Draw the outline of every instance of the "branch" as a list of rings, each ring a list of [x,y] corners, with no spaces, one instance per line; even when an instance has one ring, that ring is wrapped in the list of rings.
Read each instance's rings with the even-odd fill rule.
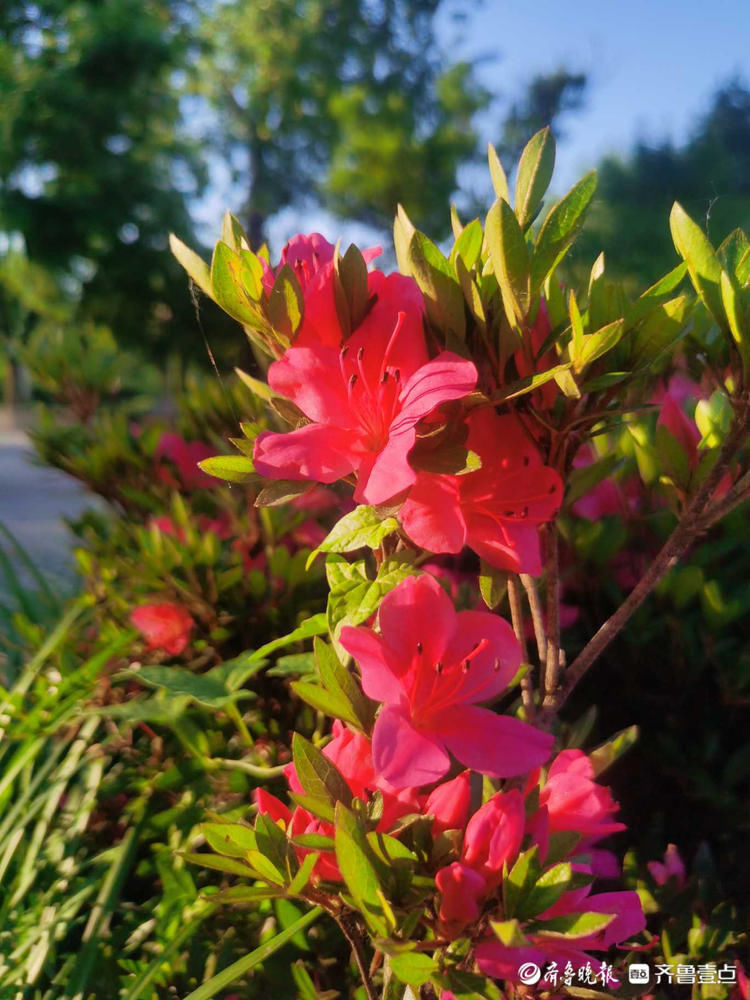
[[[543,614],[541,601],[534,577],[527,574],[520,574],[520,580],[526,592],[533,625],[540,663],[546,663],[546,639]]]
[[[570,666],[558,691],[547,686],[542,715],[548,722],[565,702],[579,682],[605,649],[619,633],[644,600],[685,553],[692,542],[712,524],[711,514],[718,505],[706,506],[730,463],[744,443],[747,427],[749,406],[746,401],[725,441],[715,464],[701,487],[690,502],[678,524],[648,568],[644,575],[619,608],[599,629]],[[748,473],[738,481],[737,486],[743,485],[740,493],[748,487]]]
[[[522,664],[529,664],[528,650],[525,635],[520,591],[517,578],[510,574],[507,585],[513,628],[521,649]],[[520,685],[523,706],[527,721],[533,722],[536,714],[533,695],[533,685],[530,673],[526,673],[521,679]]]
[[[549,522],[547,526],[547,555],[546,578],[547,600],[547,640],[542,689],[544,693],[544,703],[555,696],[559,684],[560,662],[559,602],[560,596],[558,532],[556,522]]]
[[[342,913],[336,919],[343,933],[351,947],[364,988],[367,1000],[378,1000],[368,967],[364,949],[362,931],[356,918],[352,914]]]

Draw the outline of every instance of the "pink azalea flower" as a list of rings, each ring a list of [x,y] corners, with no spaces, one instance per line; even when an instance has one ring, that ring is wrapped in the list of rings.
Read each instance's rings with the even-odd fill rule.
[[[215,449],[203,442],[198,441],[188,442],[178,434],[166,433],[161,436],[154,454],[156,460],[167,458],[176,467],[182,486],[187,490],[215,487],[216,480],[198,468],[198,462],[215,455]],[[159,476],[169,485],[174,485],[170,480],[169,472],[162,464],[158,471]]]
[[[663,863],[656,861],[648,862],[647,867],[657,885],[663,885],[673,879],[676,887],[680,889],[686,885],[686,874],[685,865],[675,844],[669,844],[665,852]]]
[[[543,968],[547,962],[557,962],[561,969],[569,961],[575,971],[593,961],[589,950],[605,950],[641,932],[645,927],[645,919],[640,901],[636,892],[624,891],[587,896],[566,910],[556,907],[556,915],[592,912],[614,915],[614,919],[600,931],[575,939],[547,936],[541,931],[527,935],[531,945],[527,947],[507,947],[498,940],[488,938],[477,946],[475,955],[480,971],[494,978],[518,982],[518,970],[525,962],[532,962]]]
[[[626,829],[625,825],[612,819],[619,808],[608,788],[596,783],[593,767],[587,755],[577,749],[569,749],[562,752],[556,757],[549,769],[546,782],[540,791],[540,806],[546,808],[550,832],[575,831],[592,840],[596,840],[613,833]]]
[[[447,830],[463,830],[467,820],[470,804],[470,776],[468,771],[464,771],[457,777],[436,787],[429,795],[424,806],[425,814],[434,816],[432,831],[435,837]]]
[[[380,635],[367,627],[342,628],[340,642],[359,662],[364,690],[371,698],[385,703],[376,720],[372,744],[375,771],[396,787],[417,787],[440,780],[450,767],[450,752],[467,767],[498,778],[524,773],[545,760],[551,749],[553,738],[514,718],[496,714],[476,703],[493,700],[505,689],[520,665],[520,648],[508,623],[494,614],[471,611],[457,613],[448,597],[431,576],[409,577],[385,597],[379,611]]]
[[[303,295],[319,273],[329,274],[332,269],[335,250],[335,246],[319,233],[295,235],[286,243],[281,252],[279,264],[273,269],[264,259],[260,258],[264,274],[263,279],[264,289],[268,295],[272,291],[276,277],[283,266],[288,263],[293,269],[301,288]],[[383,252],[379,246],[361,252],[368,263]]]
[[[130,614],[131,621],[146,639],[147,648],[151,650],[161,649],[172,655],[179,655],[188,645],[191,631],[195,624],[193,618],[184,608],[168,602],[143,605],[137,608]]]
[[[477,374],[473,364],[447,351],[428,361],[422,328],[421,311],[399,312],[393,324],[380,321],[390,317],[389,296],[384,294],[382,307],[379,298],[362,324],[341,349],[321,342],[302,347],[302,338],[279,360],[270,366],[268,378],[271,389],[296,403],[311,423],[286,434],[264,432],[255,440],[254,457],[256,470],[265,477],[330,483],[353,473],[358,477],[355,500],[379,504],[410,487],[417,477],[406,458],[416,440],[416,424],[439,404],[465,396],[475,387]]]
[[[520,850],[525,827],[525,809],[522,794],[516,789],[506,793],[497,793],[481,806],[471,818],[466,828],[461,856],[464,863],[482,875],[488,888],[494,888],[502,882],[504,866],[510,869]]]
[[[487,890],[485,879],[471,868],[459,862],[455,862],[439,870],[434,878],[441,897],[441,901],[438,915],[441,925],[441,933],[452,938],[457,937],[466,925],[472,923],[478,918],[480,911],[479,901]]]
[[[501,569],[532,574],[542,572],[538,526],[556,515],[562,499],[562,483],[556,471],[543,465],[537,449],[518,419],[512,415],[499,416],[490,407],[481,407],[468,414],[469,436],[466,444],[482,459],[482,468],[475,472],[457,476],[420,473],[401,510],[400,517],[406,532],[415,543],[433,552],[458,553],[467,545],[491,565]]]

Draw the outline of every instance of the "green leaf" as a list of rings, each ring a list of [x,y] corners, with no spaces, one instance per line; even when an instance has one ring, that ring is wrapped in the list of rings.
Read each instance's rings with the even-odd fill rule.
[[[231,250],[238,254],[243,248],[247,248],[248,244],[245,232],[239,220],[231,213],[228,210],[224,215],[222,221],[221,240],[229,246]]]
[[[505,915],[510,918],[516,914],[521,901],[531,890],[538,880],[540,873],[539,850],[538,844],[519,855],[519,856],[503,883],[503,898]]]
[[[494,146],[490,143],[488,146],[488,152],[489,168],[492,182],[496,197],[510,204],[510,199],[509,188],[506,175]]]
[[[398,522],[395,517],[382,518],[373,507],[361,505],[339,520],[316,550],[312,552],[307,562],[308,568],[319,552],[343,553],[366,547],[375,550],[385,537],[398,529]]]
[[[358,248],[351,244],[343,257],[336,253],[334,260],[334,268],[336,279],[334,290],[337,310],[345,336],[360,325],[367,313],[370,297],[366,262]]]
[[[365,695],[347,667],[340,661],[333,648],[320,639],[315,639],[315,655],[321,683],[334,696],[342,699],[350,708],[349,716],[341,716],[367,732],[372,724],[377,705]]]
[[[591,171],[574,186],[551,210],[545,219],[537,238],[531,266],[531,278],[532,292],[536,292],[566,253],[582,227],[588,207],[596,189],[597,180],[595,171]]]
[[[320,855],[317,853],[310,853],[305,856],[296,874],[289,885],[287,891],[289,895],[299,895],[306,887],[309,881],[316,863]]]
[[[254,967],[261,964],[298,934],[312,924],[323,912],[319,907],[315,907],[301,918],[246,956],[233,963],[221,972],[214,976],[188,995],[184,1000],[211,1000],[223,990],[237,981]]]
[[[267,313],[274,331],[281,334],[286,340],[291,341],[301,322],[304,308],[304,300],[300,286],[294,271],[289,264],[285,263],[276,276],[267,304]]]
[[[325,800],[334,804],[340,802],[349,805],[352,800],[351,790],[337,769],[320,750],[298,733],[294,733],[292,744],[293,759],[298,778],[305,793],[312,798]]]
[[[187,697],[199,704],[211,708],[219,708],[235,700],[241,695],[252,696],[252,692],[242,692],[230,691],[219,679],[208,674],[196,674],[189,670],[174,666],[163,667],[159,666],[150,666],[133,672],[133,676],[141,682],[155,688],[163,690],[176,697]]]
[[[394,222],[394,244],[399,270],[405,275],[410,275],[410,245],[416,230],[401,204],[399,204]]]
[[[587,466],[571,470],[568,475],[565,500],[569,506],[587,494],[601,482],[610,477],[622,459],[618,453],[612,453]]]
[[[519,908],[520,915],[524,917],[533,917],[551,907],[567,890],[570,886],[573,874],[570,862],[563,862],[550,868],[539,877],[536,884],[523,900]]]
[[[476,265],[480,257],[484,236],[479,219],[473,219],[462,231],[456,241],[451,254],[451,263],[455,263],[457,257],[461,258],[467,271],[471,271]]]
[[[414,277],[424,296],[428,319],[439,330],[452,335],[461,342],[465,336],[465,314],[463,293],[452,267],[434,243],[420,231],[415,231],[409,244],[409,271]]]
[[[354,713],[351,705],[342,694],[333,692],[315,683],[307,681],[293,681],[290,686],[295,695],[315,709],[329,716],[350,722],[355,725],[359,725],[358,719]]]
[[[336,641],[343,625],[357,625],[367,620],[377,609],[383,597],[403,580],[415,573],[413,566],[400,555],[387,557],[381,565],[374,580],[369,577],[364,559],[350,563],[341,555],[332,553],[327,556],[326,571],[330,588],[327,611],[329,631]],[[345,659],[348,654],[342,650],[339,654]]]
[[[270,402],[276,395],[267,383],[257,379],[240,369],[235,367],[234,371],[240,379],[250,390],[254,395],[265,402]]]
[[[286,504],[310,489],[310,481],[297,481],[275,480],[269,482],[259,493],[254,502],[255,507],[265,507],[280,506]]]
[[[687,322],[693,303],[691,297],[686,294],[654,306],[631,339],[630,348],[630,366],[636,370],[648,368],[675,344],[687,331]]]
[[[254,873],[249,864],[243,864],[239,860],[224,856],[210,854],[183,852],[180,856],[187,862],[208,869],[230,874],[234,874],[245,878],[254,877]]]
[[[732,407],[726,394],[720,390],[715,390],[708,400],[701,400],[697,403],[694,418],[697,426],[702,436],[698,446],[700,449],[721,447],[731,425],[733,417]]]
[[[202,258],[173,234],[170,234],[169,239],[170,251],[198,287],[210,298],[214,298],[209,265]]]
[[[212,296],[220,307],[240,323],[254,328],[260,325],[267,326],[266,321],[256,302],[252,300],[244,286],[242,272],[242,263],[238,255],[234,253],[226,243],[218,242],[215,248],[211,268],[211,278]]]
[[[721,265],[712,246],[701,229],[688,215],[679,203],[675,202],[670,215],[670,228],[675,246],[679,254],[686,262],[692,283],[705,304],[720,326],[724,327],[726,323],[721,297],[720,287]]]
[[[554,380],[558,382],[561,378],[569,373],[573,362],[566,362],[536,374],[524,377],[507,384],[494,395],[492,401],[496,403],[504,402],[530,393],[550,381]]]
[[[570,354],[574,364],[574,370],[579,370],[579,360],[583,351],[584,341],[584,331],[583,322],[574,292],[571,288],[569,296],[569,311],[572,334],[570,350]]]
[[[335,843],[337,863],[349,891],[370,930],[381,937],[389,937],[390,931],[381,899],[382,893],[375,862],[366,839],[365,831],[356,817],[342,803],[338,803],[335,812]]]
[[[197,463],[200,469],[210,475],[225,481],[240,484],[259,481],[259,478],[255,472],[254,465],[251,457],[243,455],[232,455],[226,456],[222,455],[205,459]]]
[[[689,490],[691,475],[691,465],[690,458],[682,444],[668,429],[664,424],[657,423],[655,434],[655,448],[662,474],[670,479],[674,485],[685,491]]]
[[[612,737],[601,744],[589,754],[589,759],[594,769],[594,774],[598,777],[635,744],[639,736],[639,729],[638,725],[632,725],[620,731]]]
[[[418,987],[429,981],[430,977],[439,970],[438,963],[431,957],[423,953],[408,951],[390,957],[389,962],[391,970],[401,982],[414,987]]]
[[[737,287],[736,280],[722,270],[720,280],[721,297],[731,334],[736,343],[740,353],[746,378],[750,368],[750,317],[747,309],[743,307],[743,295]]]
[[[498,199],[488,213],[485,230],[485,235],[495,275],[499,285],[508,322],[513,326],[521,323],[527,315],[530,304],[530,256],[523,232],[511,208],[504,200]]]
[[[531,222],[540,203],[547,190],[552,177],[555,161],[555,142],[548,125],[530,139],[522,153],[518,169],[515,188],[515,211],[521,228],[525,230]]]
[[[498,569],[481,560],[480,567],[479,582],[480,592],[485,604],[490,610],[494,610],[500,603],[504,597],[507,590],[508,578],[508,573]]]
[[[606,914],[595,912],[587,912],[583,913],[570,914],[543,921],[536,925],[533,933],[540,936],[571,939],[576,939],[588,936],[604,929],[616,919],[616,914]]]
[[[223,856],[247,859],[248,851],[257,849],[257,842],[254,830],[241,824],[229,823],[208,822],[201,824],[200,830],[207,842],[215,852]]]
[[[580,352],[573,366],[573,371],[580,374],[595,361],[613,348],[622,337],[625,330],[625,321],[621,319],[607,325],[599,330],[583,337]]]
[[[270,641],[248,655],[251,660],[265,659],[274,651],[300,641],[320,635],[327,631],[327,622],[325,614],[319,613],[303,621],[298,627],[288,634]]]
[[[527,947],[531,944],[528,939],[524,934],[521,928],[519,921],[515,919],[509,919],[502,921],[490,921],[490,925],[496,936],[500,940],[502,944],[510,948]]]

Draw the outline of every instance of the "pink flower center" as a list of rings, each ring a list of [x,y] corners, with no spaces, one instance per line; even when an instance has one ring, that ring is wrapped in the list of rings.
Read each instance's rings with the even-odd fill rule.
[[[408,695],[412,713],[412,721],[416,728],[431,728],[431,721],[434,715],[456,703],[473,703],[479,701],[483,692],[494,683],[494,675],[501,667],[500,661],[495,659],[493,674],[471,678],[472,661],[489,646],[489,641],[485,638],[478,642],[468,654],[455,662],[446,665],[442,660],[431,664],[425,661],[423,644],[418,642],[412,661],[412,683]]]
[[[380,451],[387,442],[390,428],[400,408],[401,374],[399,369],[389,365],[389,359],[396,341],[404,325],[406,313],[400,312],[395,326],[387,345],[378,371],[371,367],[369,371],[365,366],[365,346],[359,347],[352,363],[349,345],[344,345],[339,354],[340,375],[345,383],[350,410],[359,424],[362,434],[362,443],[366,451]]]

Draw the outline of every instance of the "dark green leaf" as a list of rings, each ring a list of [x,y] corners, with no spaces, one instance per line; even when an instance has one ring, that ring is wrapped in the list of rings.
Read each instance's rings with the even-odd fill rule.
[[[531,265],[531,283],[533,292],[540,288],[549,274],[556,267],[571,245],[582,227],[587,209],[595,191],[597,182],[595,170],[580,180],[549,212],[538,235]]]

